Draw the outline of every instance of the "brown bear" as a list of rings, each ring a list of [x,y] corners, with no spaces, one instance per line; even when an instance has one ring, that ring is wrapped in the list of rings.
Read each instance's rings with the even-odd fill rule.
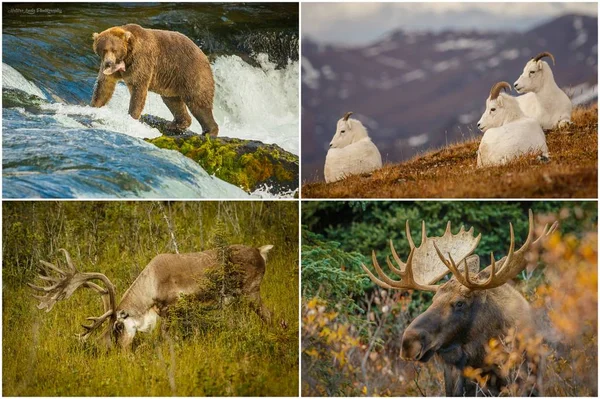
[[[148,90],[159,94],[175,118],[168,128],[182,131],[191,125],[191,118],[187,111],[186,106],[203,127],[203,133],[218,136],[218,126],[213,117],[214,81],[210,64],[205,54],[187,37],[181,33],[161,30],[147,29],[135,24],[129,24],[118,27],[113,27],[102,32],[93,34],[93,50],[101,59],[100,69],[94,89],[91,106],[102,107],[109,101],[119,80],[125,81],[130,93],[129,115],[138,120],[145,105]]]

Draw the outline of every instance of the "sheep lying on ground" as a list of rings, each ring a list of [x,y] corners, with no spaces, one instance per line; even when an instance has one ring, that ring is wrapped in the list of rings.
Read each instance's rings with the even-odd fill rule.
[[[353,112],[348,112],[345,116],[338,121],[336,133],[331,142],[326,158],[324,170],[325,179],[327,183],[334,182],[345,178],[351,175],[367,173],[382,167],[382,159],[379,151],[369,137],[366,129],[361,122],[355,119],[348,119]]]
[[[478,167],[501,165],[515,158],[528,153],[541,153],[542,157],[548,158],[549,155],[544,132],[537,121],[524,115],[518,103],[516,98],[501,92],[503,88],[510,90],[511,86],[506,82],[499,82],[493,86],[486,102],[486,109],[477,126],[484,134],[479,147],[477,162]]]
[[[552,129],[557,127],[561,128],[570,124],[570,120],[572,108],[572,104],[566,93],[559,88],[554,79],[553,73],[548,63],[540,59],[547,56],[552,59],[554,66],[555,62],[554,56],[548,52],[542,52],[527,62],[522,74],[514,84],[515,90],[519,93],[527,93],[516,98],[519,105],[526,116],[536,119],[544,130]]]

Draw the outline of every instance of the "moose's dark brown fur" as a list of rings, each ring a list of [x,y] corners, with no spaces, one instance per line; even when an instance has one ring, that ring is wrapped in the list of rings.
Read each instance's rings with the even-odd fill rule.
[[[485,348],[491,339],[506,335],[511,327],[521,331],[533,331],[534,326],[529,304],[521,294],[508,284],[490,290],[470,291],[453,278],[441,286],[435,295],[431,306],[408,326],[403,335],[401,355],[404,359],[425,362],[436,354],[442,361],[444,369],[446,396],[476,396],[477,384],[463,376],[464,368],[484,369],[488,368],[484,360],[486,353]],[[507,382],[492,370],[487,372],[490,378],[485,388],[486,393],[496,395]],[[479,277],[484,279],[489,276],[489,270],[483,270]]]
[[[508,383],[493,365],[486,364],[486,349],[491,339],[504,337],[511,330],[527,334],[536,332],[530,306],[524,297],[507,282],[516,277],[527,265],[526,257],[531,248],[554,232],[557,227],[556,221],[550,228],[547,224],[538,238],[534,240],[533,214],[529,210],[529,230],[527,238],[521,249],[514,250],[514,228],[510,225],[510,247],[507,255],[497,262],[491,254],[491,265],[479,272],[479,257],[473,254],[479,243],[481,236],[473,237],[471,228],[467,233],[463,228],[454,236],[449,222],[443,237],[427,237],[424,222],[422,226],[422,241],[420,247],[415,247],[407,221],[406,234],[411,250],[406,263],[402,262],[390,241],[392,255],[399,267],[395,266],[387,259],[390,270],[402,279],[395,280],[384,274],[373,252],[373,265],[379,278],[363,265],[363,269],[376,284],[388,289],[415,289],[436,292],[431,306],[414,320],[405,330],[402,341],[401,357],[407,360],[426,362],[436,355],[442,361],[444,369],[445,390],[447,396],[475,396],[479,393],[498,395]],[[482,370],[488,378],[485,387],[479,386],[475,381],[465,378],[464,372],[467,367]],[[537,395],[542,390],[539,378],[528,394]],[[434,285],[450,271],[453,278],[441,285]]]

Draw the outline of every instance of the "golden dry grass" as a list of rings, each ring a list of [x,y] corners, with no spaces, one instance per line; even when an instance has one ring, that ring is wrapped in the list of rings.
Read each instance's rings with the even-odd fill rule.
[[[547,133],[547,141],[551,158],[549,163],[543,164],[533,156],[525,156],[507,165],[476,169],[478,140],[458,144],[417,156],[403,163],[386,165],[370,175],[352,176],[343,181],[328,184],[324,183],[305,184],[302,188],[302,198],[578,198],[596,198],[598,174],[598,110],[595,106],[575,109],[572,116],[573,126],[560,130],[554,130]]]

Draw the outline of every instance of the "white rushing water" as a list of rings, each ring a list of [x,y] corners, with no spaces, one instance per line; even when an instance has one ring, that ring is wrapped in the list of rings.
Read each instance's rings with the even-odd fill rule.
[[[224,56],[217,58],[213,65],[216,87],[214,107],[214,115],[219,127],[219,136],[262,141],[268,144],[276,144],[295,155],[299,154],[298,81],[298,62],[289,63],[286,68],[277,70],[266,54],[260,54],[256,58],[261,67],[253,67],[237,56]],[[46,106],[60,115],[76,114],[90,116],[94,128],[101,128],[126,134],[140,138],[152,138],[160,136],[160,132],[129,117],[128,111],[130,95],[125,85],[120,83],[109,103],[102,108],[54,103]],[[158,94],[149,92],[143,113],[159,116],[172,121],[172,115]],[[201,132],[202,128],[196,119],[192,118],[191,131]]]
[[[46,97],[40,89],[34,84],[26,79],[16,70],[10,66],[2,62],[2,87],[12,89],[18,89],[23,91],[29,94],[34,95],[43,99],[46,99]]]
[[[49,155],[56,151],[55,146],[66,146],[63,151],[76,150],[78,155],[82,156],[81,151],[88,151],[87,161],[71,170],[75,173],[78,168],[113,169],[117,175],[128,169],[134,178],[149,178],[141,173],[135,177],[136,170],[140,171],[137,163],[142,156],[148,159],[155,159],[169,169],[168,173],[154,175],[155,184],[141,196],[148,198],[249,198],[248,194],[241,189],[206,173],[198,164],[175,151],[160,149],[146,142],[129,139],[120,141],[117,134],[138,138],[159,136],[160,132],[129,117],[126,106],[124,113],[110,107],[98,108],[57,103],[51,103],[41,106],[56,113],[43,116],[52,120],[51,124],[36,122],[39,117],[22,109],[15,110],[26,122],[22,128],[4,130],[5,139],[10,138],[5,147],[4,159],[11,159],[11,163],[28,162],[28,157],[35,157],[42,153]],[[14,170],[4,170],[4,177],[46,176],[40,180],[33,180],[23,183],[15,195],[36,198],[43,196],[43,192],[59,195],[64,184],[72,185],[67,192],[63,192],[63,197],[96,198],[114,197],[95,189],[99,184],[90,181],[90,186],[86,188],[85,178],[65,175],[66,171],[52,167],[21,172]],[[3,63],[2,87],[21,90],[41,98],[46,97],[36,85],[23,77],[17,70]],[[268,192],[257,190],[252,196],[261,198],[272,197]],[[113,135],[95,133],[90,136],[86,132],[95,127]],[[106,159],[101,164],[95,165],[92,159],[102,159],[103,155]],[[129,157],[123,156],[122,151],[136,151]],[[86,124],[80,122],[82,116],[90,117]],[[14,145],[20,148],[19,153],[9,150]],[[3,124],[4,129],[13,122],[5,120]],[[183,180],[177,177],[177,171],[185,176]],[[118,198],[128,193],[117,193]],[[45,127],[39,131],[39,124]],[[61,175],[68,178],[61,179]]]
[[[285,68],[277,71],[266,55],[262,54],[256,57],[260,67],[253,67],[236,56],[221,56],[214,62],[213,67],[216,82],[215,117],[220,128],[219,136],[258,140],[267,143],[274,143],[295,154],[299,153],[298,88],[298,62],[291,63]],[[153,138],[162,135],[159,131],[128,116],[129,93],[125,85],[120,83],[108,105],[101,108],[60,103],[49,103],[41,106],[53,113],[53,119],[67,129],[101,129],[137,138]],[[18,71],[3,62],[3,88],[12,88],[19,89],[42,98],[47,98],[38,87],[24,78]],[[171,120],[173,116],[156,93],[149,93],[144,112]],[[214,182],[203,182],[203,191],[206,192],[206,183],[215,185],[215,197],[227,196],[240,198],[247,195],[240,190],[221,180],[211,177]],[[156,149],[163,152],[165,158],[176,164],[181,161],[187,170],[194,167],[192,163],[201,171],[200,175],[207,175],[201,167],[182,155],[173,151]],[[172,192],[179,192],[184,199],[194,197],[195,187],[186,189],[173,179],[160,186],[170,186]],[[265,188],[255,191],[252,196],[264,198],[272,197]],[[202,130],[198,122],[193,118],[193,123],[190,129],[197,132]],[[160,188],[157,193],[149,194],[152,198],[165,192]],[[284,197],[292,197],[294,192],[283,194]],[[80,121],[85,117],[85,124]]]

